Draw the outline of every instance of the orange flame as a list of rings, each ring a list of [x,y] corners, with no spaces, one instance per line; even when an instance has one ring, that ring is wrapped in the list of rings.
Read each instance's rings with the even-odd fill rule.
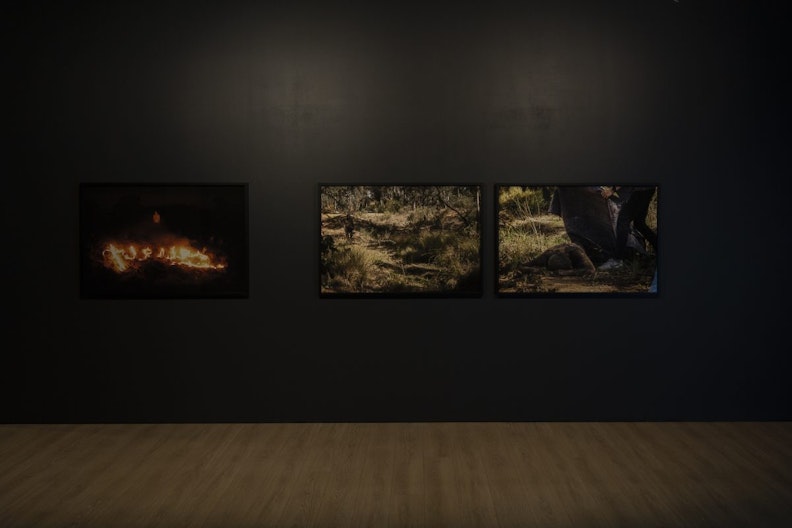
[[[158,261],[174,266],[199,270],[223,270],[227,265],[223,262],[215,262],[212,256],[205,250],[198,250],[187,244],[175,244],[167,246],[158,246],[147,244],[108,242],[102,252],[103,265],[117,273],[123,273],[138,269],[147,262]]]

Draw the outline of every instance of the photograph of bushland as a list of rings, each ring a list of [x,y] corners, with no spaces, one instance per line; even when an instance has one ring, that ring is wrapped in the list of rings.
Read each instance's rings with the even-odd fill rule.
[[[641,186],[619,185],[565,185],[561,186],[496,186],[497,232],[497,295],[563,294],[574,293],[595,294],[657,294],[658,187],[654,185]]]
[[[320,295],[325,296],[342,295],[473,296],[481,294],[481,231],[480,212],[481,188],[477,185],[320,185],[321,228],[320,239]]]

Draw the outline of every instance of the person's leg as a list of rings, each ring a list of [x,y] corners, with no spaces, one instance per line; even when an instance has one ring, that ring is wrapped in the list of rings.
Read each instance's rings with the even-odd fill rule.
[[[649,227],[646,222],[649,207],[654,194],[654,189],[633,192],[631,199],[632,205],[632,216],[633,226],[648,242],[656,252],[657,250],[657,233]]]
[[[624,260],[627,256],[627,244],[633,219],[633,208],[631,200],[628,200],[621,205],[618,213],[616,225],[616,243],[615,258],[619,260]]]

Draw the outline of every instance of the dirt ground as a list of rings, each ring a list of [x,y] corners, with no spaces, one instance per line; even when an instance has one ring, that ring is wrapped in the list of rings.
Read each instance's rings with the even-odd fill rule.
[[[539,293],[543,294],[566,293],[641,293],[648,292],[653,276],[652,261],[642,261],[640,262],[627,262],[622,268],[604,271],[597,271],[593,276],[563,276],[544,270],[516,272],[499,279],[498,294],[522,294]]]

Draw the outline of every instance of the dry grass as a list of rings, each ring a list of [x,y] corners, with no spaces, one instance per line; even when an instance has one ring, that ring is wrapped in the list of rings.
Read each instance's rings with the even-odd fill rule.
[[[336,219],[337,215],[323,215],[322,235],[333,237],[336,250],[322,258],[322,292],[327,293],[403,293],[463,291],[471,287],[471,277],[477,277],[480,269],[480,238],[477,232],[448,216],[427,208],[400,212],[362,212],[355,215],[357,228],[352,240],[345,239]]]

